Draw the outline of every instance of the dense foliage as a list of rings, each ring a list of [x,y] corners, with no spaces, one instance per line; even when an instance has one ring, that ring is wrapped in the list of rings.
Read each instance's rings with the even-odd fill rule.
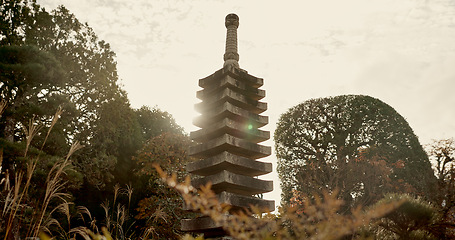
[[[78,237],[98,239],[102,235],[108,239],[160,239],[193,238],[178,231],[179,220],[192,214],[182,210],[182,203],[190,204],[220,224],[224,224],[227,232],[238,239],[354,239],[373,238],[386,239],[409,238],[420,239],[449,238],[455,236],[455,177],[454,170],[455,148],[453,140],[442,140],[430,146],[426,155],[408,124],[392,107],[372,97],[351,95],[310,100],[291,109],[281,117],[275,135],[283,193],[283,208],[278,215],[263,216],[255,209],[232,216],[225,215],[230,209],[218,203],[213,192],[205,188],[198,192],[190,186],[189,178],[181,184],[186,175],[184,164],[191,160],[186,153],[191,142],[169,113],[145,106],[133,110],[124,90],[120,88],[116,68],[115,54],[107,43],[99,39],[89,26],[80,22],[63,5],[49,13],[32,0],[0,1],[0,239],[34,238],[49,239],[44,232],[58,239],[74,239]],[[436,179],[431,171],[428,155],[435,163]],[[388,192],[409,193],[423,197],[399,194],[384,195]],[[356,205],[372,206],[363,210]],[[154,168],[158,163],[164,170]],[[162,178],[173,188],[168,188]]]
[[[146,184],[141,191],[145,193],[138,204],[137,210],[138,214],[134,217],[143,223],[145,229],[150,229],[151,233],[150,236],[154,239],[176,239],[183,233],[179,230],[180,226],[180,220],[193,215],[183,210],[183,201],[178,192],[168,188],[162,181],[156,170],[150,171],[154,165],[160,165],[169,173],[175,173],[179,180],[183,180],[187,174],[184,168],[186,162],[190,161],[187,151],[189,148],[190,142],[188,137],[173,133],[164,133],[149,140],[133,159],[137,166],[135,174],[142,182]]]
[[[434,142],[427,146],[427,152],[434,165],[435,174],[437,179],[437,184],[432,193],[432,202],[441,209],[440,211],[445,221],[454,224],[455,222],[455,143],[453,138],[450,139],[434,140]],[[455,228],[452,228],[451,232],[452,236],[455,236]]]
[[[59,123],[64,139],[68,142],[72,139],[80,140],[84,145],[88,145],[88,140],[94,136],[93,124],[99,117],[98,109],[108,102],[114,100],[127,102],[125,92],[119,88],[116,68],[115,55],[107,43],[99,40],[93,31],[88,25],[80,23],[67,9],[62,6],[50,13],[41,8],[32,1],[3,1],[0,9],[2,17],[0,21],[0,45],[5,55],[2,74],[2,98],[8,99],[8,106],[3,114],[2,125],[9,131],[1,131],[6,139],[17,141],[21,141],[20,126],[33,114],[43,121],[50,119],[58,106],[62,105],[66,113]]]
[[[161,184],[152,184],[157,181],[150,164],[142,165],[143,161],[154,162],[162,159],[147,159],[143,154],[154,149],[161,149],[163,155],[174,153],[167,146],[177,146],[184,150],[188,143],[187,136],[169,113],[145,106],[138,109],[132,108],[125,92],[120,86],[116,68],[115,54],[107,43],[100,39],[88,25],[81,22],[63,6],[49,12],[32,0],[0,1],[0,95],[1,99],[0,132],[0,206],[2,210],[0,225],[0,238],[36,237],[39,231],[45,231],[61,237],[83,232],[80,227],[89,228],[96,232],[103,225],[117,237],[140,237],[137,233],[155,225],[154,221],[138,221],[134,216],[142,216],[146,205],[148,210],[166,206],[161,201],[180,203],[178,195],[171,192]],[[167,162],[171,166],[182,166],[187,159],[184,151],[179,159],[170,157]],[[167,227],[155,232],[153,236],[173,234],[176,228]],[[171,136],[174,145],[163,145],[164,136]],[[84,147],[80,152],[70,146]],[[43,209],[37,212],[32,209]]]
[[[167,184],[178,191],[183,196],[185,203],[192,206],[211,218],[215,223],[223,227],[228,234],[236,239],[243,239],[247,240],[256,239],[312,239],[316,240],[337,239],[422,239],[454,239],[455,223],[443,219],[435,206],[420,198],[413,197],[407,194],[388,194],[373,205],[366,208],[358,207],[346,214],[338,214],[345,203],[338,197],[336,192],[330,193],[314,194],[302,197],[298,206],[283,206],[277,214],[261,214],[261,211],[253,207],[245,212],[239,212],[229,215],[229,207],[219,203],[214,192],[210,190],[210,186],[205,186],[198,190],[194,189],[188,182],[180,183],[175,176],[169,176],[158,167],[161,176]],[[194,237],[187,234],[182,238],[189,240],[203,240],[203,236]],[[251,217],[254,213],[255,217]]]
[[[367,206],[382,198],[386,192],[410,192],[422,195],[428,194],[434,181],[431,165],[426,154],[406,120],[391,107],[380,100],[368,96],[356,95],[344,95],[340,96],[309,100],[290,109],[280,117],[275,134],[276,153],[278,158],[278,171],[281,182],[283,203],[288,205],[296,192],[308,195],[313,193],[340,191],[340,197],[345,201],[347,209],[359,205]]]

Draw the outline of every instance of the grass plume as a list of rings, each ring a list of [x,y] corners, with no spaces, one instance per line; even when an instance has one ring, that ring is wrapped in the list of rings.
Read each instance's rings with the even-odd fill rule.
[[[53,128],[62,114],[63,113],[63,109],[60,105],[57,110],[52,119],[51,124],[48,130],[45,138],[41,147],[41,151],[44,147],[45,143],[46,143],[49,136]]]
[[[64,175],[66,175],[66,171],[71,165],[70,158],[72,154],[83,147],[77,140],[71,147],[66,157],[52,166],[48,174],[45,182],[46,186],[44,195],[41,203],[41,207],[37,209],[37,213],[32,216],[26,236],[37,237],[41,231],[45,231],[49,232],[50,225],[56,225],[61,228],[60,223],[51,217],[52,213],[57,210],[65,214],[69,225],[70,214],[69,213],[69,204],[67,201],[69,194],[64,192],[66,182],[62,180]],[[33,139],[43,126],[36,123],[34,118],[29,120],[28,127],[22,126],[26,141],[24,156],[28,160],[26,164],[26,173],[22,172],[15,173],[14,185],[10,183],[10,177],[8,171],[0,183],[4,185],[3,189],[6,193],[6,195],[2,211],[2,218],[6,219],[6,223],[4,239],[10,239],[13,229],[18,229],[15,222],[18,212],[27,205],[22,202],[27,198],[28,189],[31,184],[31,180],[35,172],[37,164],[39,160],[40,154],[36,157],[31,158],[26,156],[29,150]],[[56,112],[52,120],[41,148],[42,150],[52,129],[63,112],[63,108],[59,107]],[[48,208],[50,204],[55,199],[64,202],[59,205],[49,213]],[[0,110],[3,111],[6,105],[3,101],[0,104]],[[0,152],[0,158],[3,162],[3,154]]]
[[[37,237],[41,229],[41,225],[48,207],[52,199],[59,199],[65,203],[67,198],[69,198],[69,194],[62,191],[67,183],[62,181],[62,176],[66,174],[65,169],[71,165],[67,158],[63,161],[56,163],[51,169],[47,177],[46,182],[46,188],[44,197],[39,217],[33,227],[34,229],[33,237]]]
[[[26,137],[26,147],[24,153],[24,157],[26,157],[30,146],[33,139],[42,127],[43,126],[34,123],[34,116],[33,118],[29,120],[28,128],[22,125],[23,130]]]
[[[1,117],[7,106],[7,101],[5,99],[1,99],[3,100],[0,100],[0,117]]]

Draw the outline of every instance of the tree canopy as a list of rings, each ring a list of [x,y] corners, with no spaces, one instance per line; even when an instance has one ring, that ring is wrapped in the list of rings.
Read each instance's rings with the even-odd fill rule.
[[[142,107],[136,110],[131,107],[126,92],[121,88],[117,73],[115,55],[107,42],[100,40],[88,24],[81,23],[64,5],[48,12],[33,0],[0,1],[0,210],[0,237],[5,239],[37,237],[41,230],[59,239],[76,238],[76,233],[100,232],[100,227],[106,227],[114,238],[123,239],[145,238],[164,239],[177,238],[182,234],[178,229],[179,220],[186,214],[194,214],[183,211],[182,200],[177,192],[166,187],[152,166],[158,162],[166,172],[178,173],[167,180],[175,186],[186,175],[184,164],[190,160],[186,152],[191,141],[170,114],[157,108]],[[381,215],[361,216],[359,207],[353,217],[337,214],[343,202],[328,193],[339,192],[348,208],[358,204],[368,205],[383,197],[385,192],[409,192],[421,195],[427,194],[434,179],[428,159],[409,125],[393,108],[378,100],[367,96],[348,95],[310,100],[291,109],[281,117],[275,135],[277,154],[279,161],[278,171],[282,181],[283,203],[300,203],[308,217],[302,218],[300,213],[289,215],[276,224],[280,229],[269,232],[268,236],[323,236],[318,229],[327,230],[335,236],[346,236]],[[440,194],[435,195],[437,203],[446,206],[444,216],[452,216],[454,206],[453,141],[444,141],[434,146],[429,154],[435,159]],[[197,202],[202,210],[217,211],[219,204],[210,197]],[[390,228],[400,225],[406,228],[411,225],[396,220],[409,213],[402,210],[398,215],[390,215],[387,223]],[[243,213],[236,226],[245,238],[243,225],[258,220]],[[426,228],[433,220],[418,225]],[[190,189],[187,181],[180,190]],[[201,196],[211,196],[206,189]],[[390,211],[381,206],[382,213]],[[323,195],[325,202],[317,197]],[[272,229],[261,223],[268,230]]]
[[[8,101],[8,107],[5,112],[4,125],[18,132],[20,127],[17,123],[22,121],[19,117],[31,115],[32,107],[23,108],[23,114],[15,114],[16,106],[21,104],[25,98],[29,102],[33,102],[41,108],[52,109],[50,113],[41,112],[38,114],[34,112],[41,120],[53,115],[53,111],[60,105],[64,105],[65,113],[60,122],[67,138],[81,141],[84,145],[88,145],[88,140],[92,138],[94,133],[93,124],[100,117],[99,109],[110,101],[121,101],[129,105],[126,94],[119,86],[119,81],[116,68],[115,54],[107,43],[99,39],[89,26],[78,21],[76,17],[63,6],[59,7],[51,12],[48,12],[33,1],[23,0],[3,1],[0,9],[1,15],[5,17],[0,20],[0,45],[3,49],[2,53],[17,56],[13,58],[3,58],[3,67],[9,67],[3,75],[5,82],[2,87],[2,93]],[[47,100],[52,96],[59,96],[59,101],[51,102]],[[12,67],[22,67],[21,72],[13,71]],[[23,59],[27,54],[33,54],[34,57]],[[38,66],[41,66],[42,75],[36,71]],[[24,75],[25,71],[33,72],[32,75]],[[15,134],[16,140],[21,140],[19,135]],[[40,96],[40,101],[33,101]],[[29,69],[31,65],[36,69]]]
[[[165,186],[147,184],[154,181],[150,175],[136,175],[137,170],[150,171],[151,165],[141,166],[132,159],[146,143],[149,148],[145,148],[139,153],[146,154],[149,149],[160,149],[163,154],[174,152],[166,145],[162,145],[157,137],[167,133],[174,135],[168,144],[182,147],[188,140],[186,134],[170,114],[157,108],[142,107],[138,109],[132,108],[126,93],[121,87],[114,53],[107,42],[99,39],[90,26],[80,22],[64,5],[48,12],[33,0],[0,1],[0,108],[0,195],[0,207],[14,213],[9,207],[6,197],[11,195],[14,187],[21,187],[20,179],[12,179],[26,172],[32,181],[27,182],[32,190],[23,191],[24,199],[18,206],[23,209],[39,208],[47,182],[46,177],[50,176],[73,144],[85,146],[82,151],[73,152],[71,161],[65,161],[65,175],[60,175],[62,199],[49,202],[49,210],[61,203],[70,201],[77,206],[82,206],[90,211],[90,218],[100,220],[97,224],[107,224],[106,207],[113,208],[108,204],[100,205],[109,199],[114,199],[113,205],[125,200],[117,197],[119,193],[129,192],[128,205],[132,210],[123,212],[128,223],[133,223],[139,201],[145,198],[154,206],[162,205],[154,202],[169,198],[164,195],[156,196],[150,201],[150,192],[166,192]],[[19,211],[17,217],[26,225],[30,223],[30,212]],[[9,228],[19,233],[20,224],[1,219],[0,224],[7,223]],[[49,219],[60,211],[53,209],[42,213]],[[68,210],[67,224],[76,215],[77,209]],[[181,166],[184,159],[171,159],[169,165]],[[179,203],[176,193],[172,193],[173,201]],[[32,236],[21,232],[17,237]],[[0,237],[6,229],[0,226]],[[46,134],[47,129],[52,129],[52,133]],[[30,133],[29,126],[33,131],[33,138]],[[48,231],[56,230],[55,226]],[[2,188],[7,183],[8,187]]]
[[[178,180],[182,181],[188,174],[185,169],[185,164],[191,160],[187,153],[191,142],[189,137],[178,133],[165,132],[157,136],[150,138],[133,159],[136,164],[135,175],[140,183],[144,184],[140,190],[138,195],[139,199],[136,218],[143,228],[154,229],[154,233],[150,236],[156,239],[177,239],[182,233],[180,230],[180,221],[192,214],[187,211],[183,210],[184,202],[178,192],[165,186],[158,174],[152,165],[159,164],[169,175],[177,174]],[[135,184],[137,189],[141,184]]]
[[[325,191],[333,192],[337,189],[347,206],[351,207],[358,204],[367,205],[372,204],[388,192],[411,192],[422,195],[427,194],[434,179],[429,160],[426,154],[406,120],[390,106],[379,100],[365,95],[343,95],[339,96],[308,100],[290,109],[280,117],[274,137],[276,146],[276,154],[278,158],[278,172],[281,182],[283,203],[288,204],[296,193],[308,195]]]
[[[444,215],[451,219],[454,223],[455,215],[452,213],[455,212],[455,143],[453,138],[449,138],[451,139],[434,140],[433,143],[427,146],[427,151],[430,158],[434,164],[433,166],[437,180],[437,184],[436,191],[432,195],[432,199],[437,205],[441,207]]]
[[[3,115],[5,117],[1,128],[3,137],[12,142],[16,136],[16,140],[20,139],[20,135],[17,134],[17,122],[26,122],[34,116],[38,116],[45,120],[47,116],[52,116],[56,109],[51,107],[62,103],[65,98],[60,91],[64,85],[64,72],[60,64],[53,54],[39,49],[35,46],[29,46],[8,45],[4,46],[0,46],[0,97],[8,103],[8,107]]]

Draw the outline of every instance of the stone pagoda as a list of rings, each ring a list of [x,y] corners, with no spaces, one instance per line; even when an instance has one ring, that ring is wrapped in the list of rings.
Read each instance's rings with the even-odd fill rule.
[[[195,105],[196,110],[202,114],[192,122],[200,129],[191,133],[190,136],[196,144],[190,148],[189,154],[200,160],[187,164],[187,171],[201,177],[192,181],[193,186],[198,187],[211,182],[213,190],[217,195],[220,202],[231,206],[232,211],[256,206],[264,211],[274,211],[274,201],[262,199],[256,196],[273,190],[272,181],[260,180],[257,176],[272,172],[272,164],[258,161],[256,160],[271,155],[271,147],[258,144],[270,138],[270,133],[259,129],[268,123],[268,117],[259,115],[267,110],[267,103],[258,101],[265,97],[265,90],[258,89],[263,85],[263,79],[252,76],[238,66],[239,57],[237,45],[237,29],[239,25],[239,17],[233,13],[226,16],[225,23],[227,30],[223,68],[209,76],[199,80],[199,86],[204,89],[197,92],[197,97],[203,101]],[[214,237],[226,235],[221,226],[217,226],[209,217],[200,217],[193,219],[184,219],[181,223],[183,231],[204,233],[205,237]]]

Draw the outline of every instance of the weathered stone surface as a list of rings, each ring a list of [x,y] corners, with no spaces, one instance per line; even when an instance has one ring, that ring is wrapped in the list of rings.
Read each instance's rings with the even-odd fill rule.
[[[222,192],[216,196],[218,197],[220,203],[228,204],[228,205],[232,206],[232,211],[237,211],[243,208],[247,209],[251,209],[251,205],[257,208],[263,212],[270,212],[275,210],[275,205],[273,200],[269,200],[261,199],[256,197],[246,196],[239,195],[227,192]]]
[[[213,124],[203,129],[198,130],[190,133],[190,138],[198,142],[203,143],[223,135],[224,134],[228,134],[238,138],[244,139],[254,143],[257,143],[268,140],[270,138],[270,134],[268,131],[264,131],[254,128],[247,123],[243,123],[235,121],[231,119],[226,118],[221,121],[213,123]]]
[[[230,171],[230,172],[247,176],[257,176],[265,174],[272,172],[272,164],[270,163],[261,162],[243,157],[232,154],[228,152],[221,152],[223,153],[195,162],[191,162],[186,165],[186,168],[188,172],[202,176],[206,176],[215,174],[220,172],[224,170]]]
[[[237,50],[237,37],[238,17],[234,14],[229,14],[226,18],[226,25],[227,29],[225,61],[222,69],[207,77],[199,80],[199,86],[204,89],[197,92],[197,97],[203,101],[194,106],[202,115],[194,119],[193,123],[202,129],[190,133],[195,143],[189,150],[189,155],[201,160],[189,163],[186,167],[188,171],[203,177],[192,180],[193,186],[197,188],[210,183],[221,204],[229,205],[231,214],[237,211],[244,211],[254,206],[264,212],[273,211],[275,206],[273,201],[258,198],[253,195],[273,191],[272,181],[262,180],[254,177],[272,172],[272,164],[254,160],[271,155],[271,147],[257,144],[270,138],[270,133],[259,129],[268,123],[268,117],[259,115],[267,110],[267,103],[258,101],[265,97],[265,90],[257,89],[263,85],[263,79],[250,75],[238,65],[239,56]],[[227,223],[216,224],[208,218],[201,217],[195,219],[182,221],[182,231],[203,232],[205,237],[222,236],[226,234],[221,227]],[[233,216],[227,214],[228,218]]]
[[[224,90],[205,96],[202,102],[195,105],[195,109],[199,112],[203,114],[215,108],[220,105],[224,104],[225,102],[229,102],[234,105],[241,108],[249,111],[256,114],[259,114],[267,110],[267,104],[247,97],[241,93],[231,90],[233,89],[225,88]]]
[[[255,77],[249,74],[245,70],[238,68],[222,68],[213,74],[205,78],[199,80],[199,86],[203,88],[210,89],[211,89],[220,84],[216,82],[220,81],[218,80],[226,75],[232,76],[231,77],[248,85],[249,87],[254,88],[258,88],[262,86],[263,84],[263,80],[264,79]]]
[[[241,175],[229,172],[229,171],[224,170],[216,174],[193,180],[192,185],[197,188],[210,182],[212,185],[212,190],[216,193],[220,193],[225,191],[242,195],[249,196],[262,193],[269,192],[273,190],[273,182],[259,179],[248,176]]]
[[[253,206],[254,207],[262,212],[271,212],[275,210],[275,205],[273,200],[269,200],[261,199],[256,197],[240,195],[223,191],[216,196],[220,204],[225,204],[230,206],[230,213],[233,213],[247,209],[251,210]],[[185,205],[183,209],[187,211],[195,211],[189,206]]]
[[[225,89],[229,88],[246,96],[254,100],[259,100],[265,97],[265,91],[251,86],[245,82],[237,80],[228,74],[224,74],[214,81],[212,83],[209,87],[202,89],[204,90],[197,91],[196,97],[202,100],[209,96]]]
[[[201,128],[203,128],[209,125],[222,120],[222,119],[227,118],[233,119],[240,122],[247,122],[256,128],[260,128],[268,123],[268,117],[256,114],[235,106],[228,102],[223,103],[225,104],[215,108],[212,112],[196,117],[193,121],[193,124]]]
[[[221,153],[225,151],[241,156],[248,158],[256,159],[268,156],[271,154],[271,147],[267,146],[264,146],[254,143],[238,138],[232,136],[228,134],[225,134],[220,137],[211,140],[205,143],[200,144],[190,147],[189,151],[189,155],[194,157],[201,158],[205,158],[213,156]]]
[[[181,220],[181,230],[187,232],[189,231],[199,233],[197,232],[202,232],[206,238],[209,237],[222,236],[226,234],[221,225],[217,224],[209,217],[198,217],[200,218],[190,219],[185,219]]]
[[[224,67],[229,66],[239,67],[238,61],[239,57],[237,45],[237,29],[239,25],[239,19],[237,15],[233,14],[230,14],[226,16],[225,25],[227,29],[226,42],[226,50],[223,58],[225,62],[224,63]]]

